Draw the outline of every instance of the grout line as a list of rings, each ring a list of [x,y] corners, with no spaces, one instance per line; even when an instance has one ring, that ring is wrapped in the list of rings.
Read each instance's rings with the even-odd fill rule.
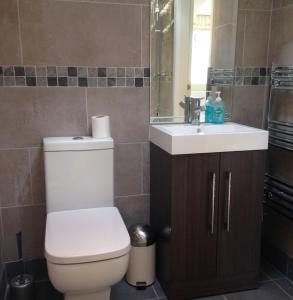
[[[140,64],[142,67],[143,57],[143,46],[142,48],[143,42],[142,43],[143,37],[143,29],[142,22],[143,24],[142,17],[143,14],[142,11],[143,6],[141,6],[140,9],[140,50],[141,50],[140,52],[141,56],[140,54],[141,58],[140,56],[141,63]]]
[[[0,148],[0,151],[16,150],[20,150],[35,149],[41,149],[42,147],[42,145],[38,146],[35,146],[21,147],[9,148],[11,147],[5,148]]]
[[[87,0],[54,0],[57,2],[67,2],[80,3],[97,4],[113,5],[130,6],[143,6],[148,7],[151,5],[146,4],[128,3],[110,2],[110,3],[105,1],[101,1]]]
[[[160,298],[154,286],[154,285],[153,283],[152,287],[157,299],[161,299]]]
[[[27,149],[28,157],[28,164],[29,170],[30,184],[31,194],[32,204],[34,204],[34,199],[35,201],[33,194],[33,187],[32,172],[32,163],[30,149]]]
[[[149,143],[150,141],[135,141],[131,142],[116,142],[115,145],[135,145]]]
[[[88,107],[88,92],[87,90],[89,89],[85,88],[85,102],[86,118],[87,134],[89,134],[89,122]]]
[[[243,67],[244,64],[245,48],[246,32],[247,19],[247,15],[245,13],[244,22],[244,29],[243,38],[243,42],[242,57],[242,61],[241,63]]]
[[[272,20],[273,4],[273,0],[272,0],[271,5],[270,17],[269,26],[269,33],[268,37],[267,50],[267,61],[266,63],[268,69],[269,66],[269,62],[270,46],[271,38],[272,24]]]
[[[144,149],[143,144],[140,144],[141,152],[141,193],[145,192],[144,191],[144,175],[143,177],[144,173]]]
[[[293,299],[293,298],[280,284],[275,281],[272,282],[275,284],[282,292],[283,290],[283,294],[284,293],[291,299]]]
[[[276,11],[284,9],[289,8],[293,6],[293,4],[289,4],[287,5],[275,8],[272,8],[272,11]]]
[[[114,199],[121,198],[119,199],[123,198],[138,197],[144,196],[148,196],[151,194],[147,194],[145,193],[143,194],[135,194],[125,195],[121,196],[117,195],[114,196]]]
[[[243,8],[240,8],[239,11],[243,11],[256,12],[268,12],[272,9],[260,9],[254,8],[256,9],[251,9],[245,8],[247,9]]]
[[[1,209],[7,209],[18,208],[29,207],[42,206],[46,206],[46,204],[44,203],[36,203],[34,204],[26,204],[20,205],[6,206],[2,206]]]
[[[264,128],[265,129],[267,125],[267,119],[268,109],[270,94],[269,85],[265,85],[263,99],[263,111],[262,124],[262,128]],[[267,71],[269,67],[270,48],[271,35],[272,27],[272,18],[273,4],[274,0],[271,0],[271,8],[270,13],[269,28],[267,46],[267,51],[266,66]]]
[[[224,295],[221,296],[225,299],[223,300],[228,300],[228,298]]]
[[[19,0],[17,0],[17,8],[18,24],[18,30],[19,44],[20,56],[21,64],[23,64],[23,54],[22,43],[21,26],[20,13],[19,4]]]
[[[273,279],[275,278],[272,278],[273,280],[286,278],[286,274],[285,274],[282,272],[269,261],[268,260],[264,258],[264,261],[273,269],[279,273],[283,275],[283,277],[277,278]],[[261,272],[265,273],[267,275],[264,271]]]

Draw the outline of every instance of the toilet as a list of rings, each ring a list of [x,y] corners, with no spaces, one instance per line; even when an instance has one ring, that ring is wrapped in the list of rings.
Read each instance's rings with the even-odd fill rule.
[[[114,144],[112,138],[96,139],[89,137],[50,137],[43,140],[44,150],[47,217],[45,243],[45,253],[50,281],[57,290],[64,294],[65,300],[109,300],[111,287],[122,279],[127,271],[130,247],[130,238],[128,232],[119,212],[113,205],[114,194],[113,169],[113,152]]]

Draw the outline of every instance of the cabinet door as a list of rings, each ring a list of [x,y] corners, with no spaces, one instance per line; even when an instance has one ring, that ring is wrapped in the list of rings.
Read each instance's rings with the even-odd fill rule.
[[[211,154],[185,155],[172,157],[172,206],[171,219],[172,267],[172,277],[175,283],[196,281],[199,283],[216,277],[217,265],[217,230],[218,202],[219,162],[219,154],[215,153]]]
[[[219,226],[219,249],[218,256],[220,277],[229,278],[241,278],[258,273],[260,253],[261,225],[261,204],[263,196],[264,164],[264,151],[247,151],[243,152],[221,153],[220,175]]]

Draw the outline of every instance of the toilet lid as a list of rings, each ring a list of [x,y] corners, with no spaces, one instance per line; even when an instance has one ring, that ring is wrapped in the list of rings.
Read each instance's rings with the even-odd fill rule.
[[[105,208],[98,208],[56,212],[50,213],[47,216],[45,244],[45,255],[47,260],[53,263],[60,264],[69,264],[91,262],[115,258],[127,254],[130,249],[130,238],[125,225],[117,208],[113,207],[107,207]]]

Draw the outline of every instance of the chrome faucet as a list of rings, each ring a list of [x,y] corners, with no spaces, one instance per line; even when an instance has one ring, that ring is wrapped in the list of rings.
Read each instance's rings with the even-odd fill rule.
[[[201,99],[204,99],[202,98],[194,98],[185,96],[184,102],[180,102],[180,106],[184,108],[185,112],[185,123],[187,123],[195,125],[200,125],[200,114],[202,110],[202,108],[200,104]]]

